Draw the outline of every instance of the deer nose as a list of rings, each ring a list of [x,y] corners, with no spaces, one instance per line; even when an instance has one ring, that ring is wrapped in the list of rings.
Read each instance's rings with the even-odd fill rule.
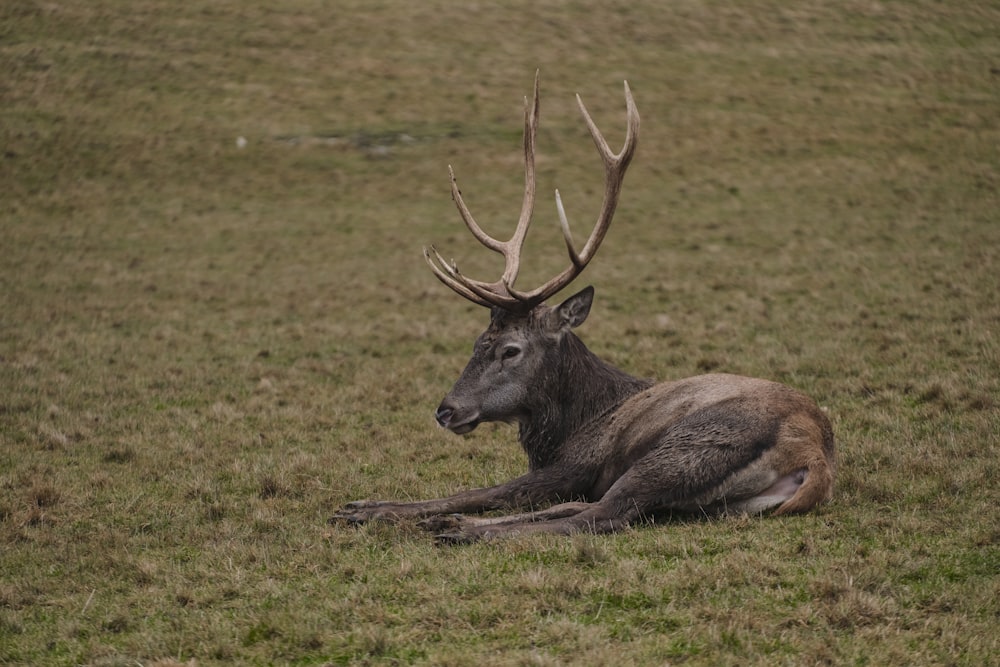
[[[454,415],[454,411],[453,409],[442,404],[435,413],[436,420],[439,426],[446,428]]]

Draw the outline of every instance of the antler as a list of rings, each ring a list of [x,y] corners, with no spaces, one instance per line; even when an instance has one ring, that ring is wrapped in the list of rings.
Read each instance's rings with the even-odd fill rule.
[[[524,293],[513,288],[519,271],[521,250],[532,218],[536,185],[535,172],[535,144],[539,113],[539,77],[536,71],[533,97],[530,105],[525,98],[524,150],[525,154],[525,191],[519,220],[513,236],[505,242],[486,234],[476,222],[463,200],[451,167],[452,197],[464,222],[472,234],[486,247],[504,256],[505,268],[500,280],[490,283],[471,279],[462,274],[454,262],[447,262],[433,246],[424,249],[425,258],[438,279],[464,298],[487,307],[494,306],[508,311],[526,312],[567,286],[581,273],[596,253],[608,230],[616,208],[625,172],[634,154],[638,139],[639,115],[627,81],[624,85],[627,110],[627,128],[624,146],[618,154],[614,154],[585,107],[579,95],[577,101],[592,137],[605,165],[605,193],[600,213],[590,236],[580,252],[576,251],[558,189],[555,194],[557,212],[570,259],[571,265],[539,287]]]

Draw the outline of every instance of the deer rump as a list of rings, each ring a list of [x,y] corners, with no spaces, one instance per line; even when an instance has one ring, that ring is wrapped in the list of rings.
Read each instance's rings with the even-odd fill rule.
[[[527,533],[611,532],[666,511],[717,513],[737,512],[782,514],[806,511],[831,498],[835,468],[834,437],[829,421],[812,399],[784,385],[765,380],[724,374],[705,375],[657,384],[631,376],[596,357],[573,332],[590,313],[595,291],[589,286],[553,308],[543,302],[570,283],[589,263],[603,240],[613,217],[624,176],[636,146],[640,118],[626,82],[627,126],[625,145],[618,154],[612,151],[577,96],[579,106],[605,165],[605,195],[598,221],[581,251],[577,252],[557,191],[556,204],[570,260],[568,268],[534,290],[522,292],[513,288],[534,203],[534,148],[539,109],[537,73],[534,95],[525,112],[525,197],[517,227],[509,242],[485,235],[466,207],[452,173],[452,196],[468,229],[484,246],[505,256],[506,267],[500,279],[491,283],[469,279],[431,247],[424,255],[437,278],[462,297],[491,309],[490,325],[476,341],[471,359],[435,414],[440,426],[463,436],[485,421],[515,422],[530,466],[527,474],[495,487],[469,490],[444,498],[414,502],[359,501],[348,504],[330,520],[349,523],[417,517],[444,542],[462,542]],[[465,516],[497,509],[530,511],[513,515],[481,517]]]

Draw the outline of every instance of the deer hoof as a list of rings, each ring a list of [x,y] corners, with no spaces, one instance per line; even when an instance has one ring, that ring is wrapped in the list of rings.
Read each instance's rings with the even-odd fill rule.
[[[346,511],[346,509],[338,512],[329,518],[327,522],[329,525],[344,524],[354,526],[359,526],[367,521],[368,517],[352,512]]]
[[[375,520],[394,520],[398,517],[393,504],[389,502],[363,500],[348,503],[328,520],[329,525],[341,523],[357,526]]]

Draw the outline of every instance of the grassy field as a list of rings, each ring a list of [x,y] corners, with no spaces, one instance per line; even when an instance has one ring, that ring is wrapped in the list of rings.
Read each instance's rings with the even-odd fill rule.
[[[985,665],[1000,656],[1000,94],[1000,7],[988,2],[507,2],[136,2],[10,0],[0,10],[0,664],[651,665]],[[775,378],[815,396],[834,422],[841,464],[833,503],[806,517],[675,521],[611,536],[539,537],[444,549],[413,524],[351,528],[326,524],[342,503],[360,498],[419,499],[504,481],[527,466],[510,426],[485,427],[462,439],[437,429],[431,415],[462,367],[487,314],[439,285],[423,263],[421,246],[433,242],[472,275],[491,279],[501,268],[464,230],[450,200],[447,166],[453,164],[469,205],[486,228],[500,235],[514,227],[522,193],[521,112],[536,69],[541,71],[539,199],[521,284],[531,286],[565,263],[550,193],[558,186],[580,237],[600,202],[601,167],[572,97],[578,91],[614,145],[624,134],[623,78],[631,84],[644,123],[615,224],[598,257],[577,284],[597,286],[595,310],[580,333],[591,349],[634,374],[665,379],[718,370]]]

